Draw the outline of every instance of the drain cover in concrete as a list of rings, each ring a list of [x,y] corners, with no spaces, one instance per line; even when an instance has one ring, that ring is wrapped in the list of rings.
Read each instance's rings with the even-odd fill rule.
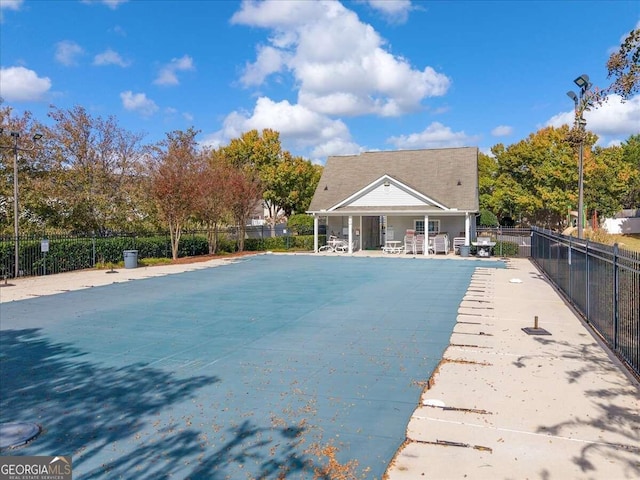
[[[40,432],[40,428],[36,423],[17,422],[13,423],[4,423],[0,424],[0,449],[17,447],[26,443],[37,436]]]
[[[551,335],[551,333],[546,330],[542,328],[528,327],[524,328],[522,328],[523,331],[529,335]]]

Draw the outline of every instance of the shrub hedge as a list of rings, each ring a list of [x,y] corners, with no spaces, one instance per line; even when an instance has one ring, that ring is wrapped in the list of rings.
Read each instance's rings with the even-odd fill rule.
[[[123,251],[128,250],[138,250],[138,259],[153,258],[171,258],[171,245],[169,235],[157,235],[145,237],[126,236],[120,237],[92,238],[49,238],[49,252],[41,253],[41,240],[22,240],[19,245],[21,275],[28,276],[50,274],[83,269],[92,268],[97,264],[106,265],[123,263]],[[308,251],[313,250],[313,235],[308,236],[292,236],[245,240],[245,251],[285,251],[289,250]],[[205,255],[209,253],[208,241],[205,234],[184,234],[180,240],[178,257]],[[0,241],[0,276],[14,277],[14,242],[10,241]],[[237,250],[236,241],[230,236],[223,234],[218,238],[217,253],[231,253]],[[320,236],[320,243],[324,244],[324,236]]]

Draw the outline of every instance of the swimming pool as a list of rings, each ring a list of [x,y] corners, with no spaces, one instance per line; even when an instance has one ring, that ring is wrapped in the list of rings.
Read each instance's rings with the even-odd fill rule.
[[[313,468],[320,468],[334,451],[338,462],[358,461],[355,472],[379,479],[405,436],[406,426],[425,382],[441,358],[456,320],[457,309],[476,267],[502,267],[498,261],[338,257],[302,255],[259,255],[220,267],[2,304],[0,328],[0,422],[29,421],[42,424],[44,431],[34,442],[10,454],[29,455],[73,455],[74,478],[199,478],[276,478],[285,471],[288,478],[313,478]]]

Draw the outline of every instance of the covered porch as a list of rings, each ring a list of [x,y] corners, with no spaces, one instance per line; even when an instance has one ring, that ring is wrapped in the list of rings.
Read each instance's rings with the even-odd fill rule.
[[[380,210],[378,211],[350,211],[314,213],[314,251],[319,252],[322,246],[319,240],[320,224],[326,225],[326,237],[328,242],[331,237],[337,238],[347,246],[342,250],[351,253],[362,250],[381,250],[392,241],[404,253],[428,255],[434,252],[429,246],[436,237],[447,237],[447,251],[454,250],[454,239],[460,244],[469,245],[474,235],[475,212],[421,211],[406,211]],[[407,237],[407,231],[421,237],[422,247],[410,249]]]

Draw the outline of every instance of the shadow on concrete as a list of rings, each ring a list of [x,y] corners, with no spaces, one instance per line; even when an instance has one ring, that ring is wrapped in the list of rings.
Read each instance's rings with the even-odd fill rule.
[[[601,437],[620,439],[613,442],[604,440],[600,441],[593,439],[581,449],[581,455],[572,460],[584,472],[595,472],[594,464],[589,460],[591,454],[605,455],[612,463],[624,465],[629,478],[640,478],[640,392],[634,383],[630,382],[622,366],[617,366],[610,358],[603,354],[603,347],[596,343],[575,344],[546,337],[538,337],[534,339],[543,346],[554,345],[554,351],[562,352],[560,357],[572,361],[564,365],[576,366],[556,373],[564,376],[568,384],[583,382],[593,383],[593,376],[606,379],[607,384],[606,388],[590,389],[583,389],[585,398],[589,400],[597,414],[582,415],[578,410],[570,420],[551,425],[538,427],[538,432],[554,435],[572,437],[572,433],[582,427],[587,427],[605,432]],[[522,366],[524,357],[517,362]],[[572,402],[568,397],[567,402]]]
[[[239,423],[222,431],[213,431],[210,425],[195,426],[185,422],[178,404],[194,397],[197,390],[220,381],[215,376],[195,376],[180,378],[171,373],[140,364],[111,367],[92,363],[86,354],[74,346],[49,340],[36,329],[0,331],[0,422],[29,421],[40,424],[43,428],[42,434],[25,447],[2,454],[19,455],[73,455],[74,472],[81,472],[84,479],[113,478],[159,479],[178,478],[205,479],[229,478],[236,469],[251,466],[247,471],[256,472],[254,478],[284,478],[289,475],[310,472],[309,479],[318,466],[302,447],[306,428],[301,422],[293,426],[282,420],[271,428],[257,427],[251,421],[239,419]],[[166,418],[166,410],[176,409],[169,422]]]

